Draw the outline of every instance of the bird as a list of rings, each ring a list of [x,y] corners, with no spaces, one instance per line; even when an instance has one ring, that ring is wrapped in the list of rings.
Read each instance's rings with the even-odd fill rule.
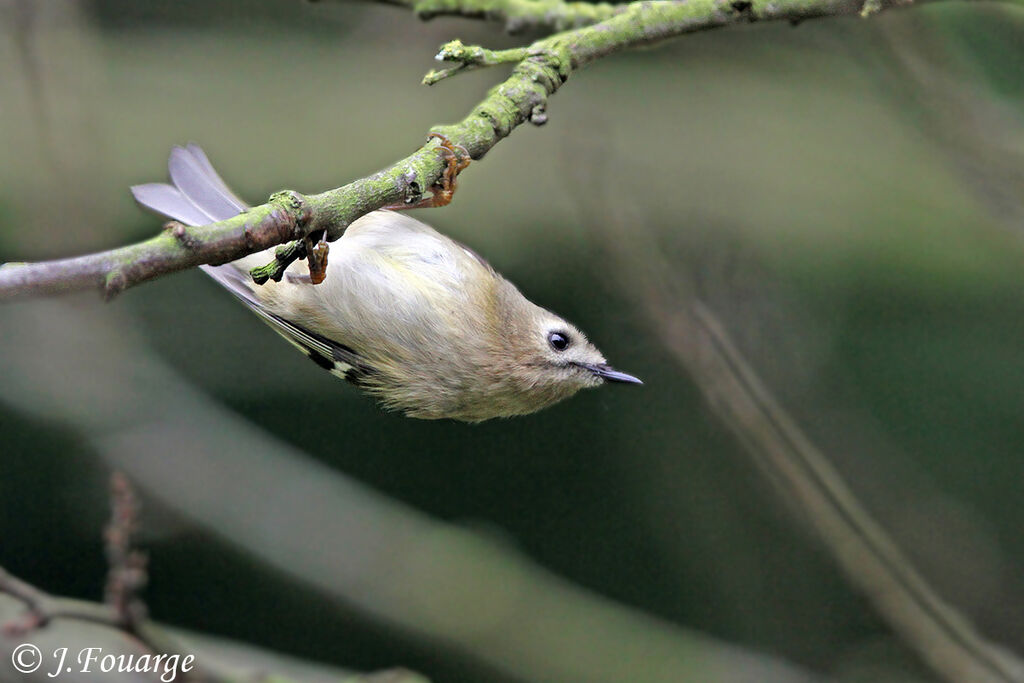
[[[249,271],[274,259],[272,249],[220,265],[202,265],[203,270],[320,367],[372,394],[382,408],[421,419],[450,419],[469,423],[530,414],[605,382],[643,384],[640,379],[609,366],[604,356],[575,325],[532,302],[474,251],[404,213],[381,208],[353,221],[332,245],[323,283],[313,284],[308,263],[296,259],[279,279],[256,284]],[[141,206],[186,225],[199,226],[225,220],[250,209],[225,184],[199,145],[174,146],[167,163],[171,183],[150,183],[131,187],[135,199]]]

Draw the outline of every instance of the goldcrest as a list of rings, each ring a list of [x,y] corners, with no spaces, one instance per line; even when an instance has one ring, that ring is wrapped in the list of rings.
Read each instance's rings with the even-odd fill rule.
[[[476,253],[406,214],[380,209],[357,219],[331,247],[323,283],[312,284],[306,261],[294,261],[279,280],[257,285],[248,271],[273,260],[273,249],[223,265],[201,268],[318,365],[376,397],[383,407],[424,419],[448,418],[470,422],[532,413],[604,382],[642,383],[635,377],[612,368],[578,328],[551,312],[532,303]],[[227,219],[249,208],[222,181],[199,146],[174,147],[168,163],[172,185],[157,183],[131,188],[140,205],[193,227]]]

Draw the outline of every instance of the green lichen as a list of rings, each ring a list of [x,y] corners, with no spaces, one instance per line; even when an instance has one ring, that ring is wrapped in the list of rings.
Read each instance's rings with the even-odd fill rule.
[[[882,8],[881,0],[864,0],[860,15],[861,18],[867,18],[873,14],[878,13]]]
[[[255,267],[250,270],[250,275],[255,283],[261,285],[270,280],[277,282],[281,280],[286,269],[295,261],[306,257],[305,241],[297,240],[281,246],[275,250],[275,257],[273,261],[263,266]]]

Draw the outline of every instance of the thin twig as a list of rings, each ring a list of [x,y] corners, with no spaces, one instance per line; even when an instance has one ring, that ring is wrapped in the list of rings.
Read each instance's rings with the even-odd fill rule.
[[[130,634],[154,654],[185,654],[185,650],[174,637],[146,618],[145,606],[137,595],[146,582],[146,556],[132,547],[132,539],[138,527],[138,502],[130,484],[122,474],[115,472],[111,477],[111,519],[104,532],[104,543],[109,566],[104,604],[52,596],[16,577],[0,567],[0,592],[21,601],[27,608],[24,617],[3,624],[0,630],[6,636],[25,635],[58,619],[69,619],[103,625]],[[233,677],[197,665],[187,676],[188,680],[206,683],[228,683]]]
[[[108,575],[105,590],[105,602],[118,617],[123,628],[133,633],[146,617],[147,610],[139,594],[149,580],[146,569],[147,559],[145,554],[133,548],[133,539],[138,527],[139,508],[137,499],[127,479],[120,473],[114,472],[111,477],[111,518],[104,532],[105,549],[108,565]]]
[[[306,258],[306,246],[304,240],[297,240],[278,247],[275,251],[275,258],[267,265],[251,269],[250,274],[256,283],[261,285],[270,280],[278,282],[283,278],[284,273],[293,262]]]
[[[441,47],[435,59],[442,62],[455,62],[457,66],[440,70],[433,70],[425,75],[422,82],[426,85],[431,85],[465,70],[496,65],[520,62],[532,54],[528,48],[516,48],[505,50],[493,51],[477,46],[466,46],[459,40],[453,40]]]

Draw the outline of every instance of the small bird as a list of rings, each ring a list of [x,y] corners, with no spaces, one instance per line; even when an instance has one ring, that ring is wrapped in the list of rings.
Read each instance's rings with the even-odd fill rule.
[[[532,413],[606,381],[642,384],[638,378],[613,369],[580,330],[553,313],[532,303],[476,253],[419,221],[391,210],[376,210],[354,221],[331,247],[323,283],[312,284],[309,265],[294,261],[279,280],[257,285],[248,271],[275,258],[271,249],[224,265],[201,267],[315,363],[374,396],[383,407],[423,419],[447,418],[470,422]],[[198,144],[173,148],[168,164],[172,185],[156,183],[132,187],[133,196],[140,205],[193,227],[227,219],[249,209],[223,182]]]

